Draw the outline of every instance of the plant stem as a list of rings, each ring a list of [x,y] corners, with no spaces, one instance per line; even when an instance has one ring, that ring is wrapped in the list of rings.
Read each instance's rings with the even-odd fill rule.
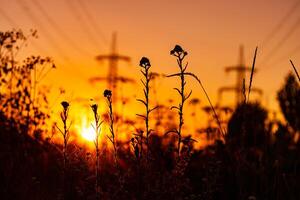
[[[146,106],[145,104],[146,108],[146,116],[145,120],[146,132],[146,145],[147,147],[146,158],[147,163],[149,159],[149,133],[150,135],[149,126],[149,112],[150,114],[149,106],[149,84],[150,80],[149,73],[149,68],[151,67],[145,67],[145,77],[146,81],[145,90],[146,91],[145,94]]]
[[[96,166],[95,173],[96,179],[95,184],[96,194],[96,198],[97,200],[100,199],[99,191],[98,187],[99,188],[98,178],[99,178],[98,172],[99,170],[99,153],[98,142],[98,138],[96,135],[96,146],[95,144],[96,148]]]
[[[112,100],[113,99],[109,98],[108,97],[109,109],[110,125],[111,137],[114,150],[114,157],[115,165],[117,168],[118,164],[117,153],[116,140],[114,130],[114,120],[113,111]]]
[[[182,138],[181,134],[182,130],[183,123],[183,111],[185,99],[184,92],[185,87],[184,72],[185,70],[182,65],[183,58],[178,57],[178,62],[180,69],[181,88],[181,103],[179,105],[179,121],[178,138],[178,142],[177,146],[178,154],[178,158],[180,155],[180,146]]]
[[[97,109],[94,109],[93,112],[94,112],[95,124],[95,142],[94,140],[96,155],[96,164],[95,173],[96,179],[95,183],[96,197],[97,200],[100,199],[99,190],[99,181],[98,183],[99,175],[98,173],[99,169],[99,133],[99,116],[97,112]]]

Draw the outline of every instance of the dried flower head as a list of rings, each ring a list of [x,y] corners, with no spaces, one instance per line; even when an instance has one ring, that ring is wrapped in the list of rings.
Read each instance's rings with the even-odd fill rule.
[[[92,104],[91,107],[94,113],[97,113],[98,107],[98,105],[96,104]]]
[[[150,67],[151,65],[149,59],[145,57],[142,57],[140,61],[140,65],[139,66],[146,68],[146,67]]]
[[[112,91],[107,89],[104,91],[104,97],[109,98],[112,96]]]
[[[174,49],[170,51],[170,54],[175,56],[179,56],[183,54],[183,55],[187,55],[187,52],[183,50],[183,48],[179,45],[175,45]]]
[[[69,106],[69,103],[66,101],[62,101],[61,104],[63,106],[64,110],[67,110]]]

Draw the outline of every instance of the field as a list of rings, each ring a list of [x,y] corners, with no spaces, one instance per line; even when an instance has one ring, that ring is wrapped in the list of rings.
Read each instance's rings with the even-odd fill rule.
[[[269,111],[258,102],[251,100],[252,84],[255,80],[254,70],[257,53],[257,48],[253,57],[251,77],[245,81],[241,92],[244,99],[232,110],[214,106],[199,77],[189,70],[188,60],[190,54],[181,46],[177,45],[169,51],[177,66],[174,71],[164,77],[177,79],[179,83],[173,87],[179,97],[168,104],[158,105],[154,103],[152,83],[157,73],[152,71],[151,60],[143,56],[136,65],[136,70],[140,72],[140,96],[135,102],[143,106],[136,114],[136,120],[123,119],[115,110],[114,88],[104,89],[99,94],[102,98],[101,106],[106,105],[104,114],[99,112],[99,101],[92,101],[89,110],[93,117],[89,148],[72,139],[77,136],[72,129],[72,122],[70,114],[73,104],[65,100],[56,103],[61,107],[60,115],[53,119],[47,98],[47,92],[38,82],[51,71],[56,69],[55,63],[50,57],[30,56],[23,61],[15,60],[14,56],[21,48],[27,37],[20,31],[14,30],[0,33],[0,199],[182,199],[186,200],[199,199],[300,199],[299,183],[300,179],[300,81],[297,68],[291,60],[291,74],[287,74],[282,87],[278,88],[277,99],[284,119],[269,118]],[[192,107],[200,102],[188,87],[187,82],[194,82],[201,90],[208,104],[207,111],[213,121],[200,130],[185,127],[186,122],[192,124],[193,118],[184,114]],[[203,142],[193,138],[201,133],[207,142],[205,146],[197,147],[197,143]],[[119,134],[126,134],[129,139],[119,139]],[[224,112],[228,115],[228,120],[224,121]],[[198,113],[195,108],[193,117]],[[35,36],[36,32],[32,32],[31,37]],[[129,127],[140,127],[134,129]]]

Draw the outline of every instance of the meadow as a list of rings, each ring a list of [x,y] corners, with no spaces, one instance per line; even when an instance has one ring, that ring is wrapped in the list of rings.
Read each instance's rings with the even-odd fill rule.
[[[53,122],[46,89],[40,83],[56,66],[52,58],[30,55],[22,61],[15,58],[30,37],[36,37],[36,30],[27,35],[19,30],[0,32],[0,199],[130,199],[181,199],[185,200],[202,199],[246,199],[250,200],[261,199],[300,199],[300,84],[300,80],[297,68],[292,60],[287,66],[292,71],[287,74],[282,87],[278,88],[277,97],[284,120],[278,120],[269,117],[269,111],[258,102],[250,100],[252,83],[256,80],[254,73],[258,49],[256,48],[253,58],[250,80],[245,80],[241,91],[244,98],[234,109],[221,110],[213,104],[200,78],[190,71],[188,63],[189,53],[181,45],[176,45],[168,52],[173,59],[176,67],[166,78],[179,80],[173,89],[179,96],[167,105],[155,105],[151,84],[156,74],[152,69],[150,57],[142,57],[135,70],[140,71],[140,84],[138,89],[142,95],[135,101],[143,107],[136,114],[138,121],[125,121],[115,109],[114,91],[110,88],[99,88],[99,94],[106,100],[100,104],[106,106],[104,114],[99,112],[99,102],[91,101],[89,110],[93,117],[91,127],[94,134],[91,148],[86,148],[72,139],[74,133],[70,129],[74,126],[70,117],[73,104],[65,100],[56,103],[61,105],[60,115]],[[206,109],[213,121],[200,131],[210,142],[203,148],[195,148],[199,141],[194,138],[195,134],[185,128],[185,123],[194,119],[184,115],[189,109],[188,105],[197,105],[199,99],[195,98],[188,86],[188,81],[193,81],[202,91],[209,106]],[[127,127],[140,127],[133,130],[115,128],[120,125]],[[131,139],[127,140],[119,139],[120,131]],[[224,123],[222,112],[229,113],[229,119]],[[194,113],[200,112],[195,108]]]

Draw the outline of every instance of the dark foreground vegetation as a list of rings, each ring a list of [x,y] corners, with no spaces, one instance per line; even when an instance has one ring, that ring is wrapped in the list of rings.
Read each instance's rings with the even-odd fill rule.
[[[149,59],[142,57],[140,65],[143,78],[144,98],[138,100],[146,107],[139,115],[145,128],[134,133],[128,132],[133,136],[129,142],[117,141],[115,137],[117,133],[114,127],[113,93],[108,90],[104,91],[104,96],[107,100],[108,110],[107,120],[102,123],[97,104],[90,105],[95,118],[94,128],[97,135],[102,134],[101,126],[104,122],[109,128],[110,134],[107,139],[112,145],[112,149],[102,149],[95,139],[95,152],[90,152],[69,141],[69,131],[68,112],[71,105],[67,102],[62,102],[61,125],[49,130],[49,109],[45,90],[39,90],[37,86],[39,82],[50,69],[55,68],[50,58],[31,57],[22,62],[18,62],[13,58],[28,38],[21,31],[0,32],[0,195],[0,199],[133,199],[229,199],[289,199],[293,200],[300,199],[300,142],[299,138],[300,128],[300,87],[297,77],[290,73],[276,95],[284,118],[284,122],[269,118],[268,111],[259,104],[248,101],[245,93],[245,100],[235,108],[225,128],[221,124],[216,110],[212,105],[200,79],[188,71],[184,60],[188,53],[178,45],[170,52],[177,60],[179,72],[168,76],[180,79],[180,85],[176,90],[179,94],[179,106],[172,106],[178,116],[173,129],[165,130],[165,134],[161,135],[156,134],[156,130],[149,123],[152,111],[160,108],[151,106],[150,96],[151,66]],[[217,135],[214,143],[201,150],[194,149],[195,140],[190,137],[183,137],[184,106],[191,93],[187,92],[185,76],[193,76],[200,85],[207,96],[215,123],[213,127],[205,128],[207,135]],[[61,133],[63,144],[53,142],[51,138],[55,132]],[[35,36],[34,31],[30,37]]]

